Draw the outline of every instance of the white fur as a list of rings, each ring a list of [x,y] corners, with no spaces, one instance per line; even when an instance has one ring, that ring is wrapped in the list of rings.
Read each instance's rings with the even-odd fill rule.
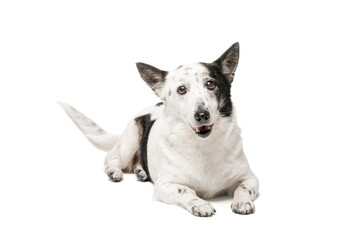
[[[88,140],[97,148],[104,151],[108,151],[113,148],[115,142],[119,139],[119,135],[111,134],[107,133],[94,122],[83,114],[77,110],[73,107],[67,104],[62,102],[58,102],[63,108],[68,115],[83,133]]]
[[[151,130],[148,141],[148,165],[151,178],[155,186],[154,191],[154,198],[160,201],[180,206],[197,216],[212,216],[215,211],[211,204],[203,200],[227,193],[233,194],[232,210],[237,213],[245,214],[254,212],[254,201],[258,195],[258,181],[250,168],[242,147],[241,132],[236,122],[236,115],[234,109],[230,117],[222,117],[219,113],[217,99],[204,86],[204,81],[211,79],[206,68],[200,64],[193,64],[180,67],[170,72],[166,78],[166,83],[160,92],[160,97],[165,101],[164,105],[147,108],[138,115],[151,114],[151,119],[156,120]],[[131,168],[132,159],[139,147],[139,130],[134,120],[130,121],[125,131],[119,136],[115,142],[99,127],[86,117],[68,105],[61,104],[65,110],[86,136],[94,145],[103,149],[109,149],[109,143],[113,145],[105,160],[105,172],[115,181],[121,181],[123,177],[123,170]],[[210,136],[204,139],[197,136],[192,128],[198,124],[194,119],[194,113],[198,104],[203,104],[209,111],[211,116],[209,122],[214,125]],[[185,85],[189,93],[180,96],[176,91],[179,85]]]
[[[220,113],[217,110],[218,104],[216,98],[208,91],[204,91],[204,81],[211,79],[207,69],[199,63],[194,64],[185,65],[173,70],[169,72],[160,96],[166,103],[166,115],[173,117],[178,117],[192,126],[195,127],[197,123],[194,118],[194,114],[198,105],[202,103],[209,108],[211,115],[209,122],[213,123]],[[184,85],[186,87],[188,92],[184,95],[180,95],[175,92],[180,85]],[[171,92],[170,96],[167,94]]]

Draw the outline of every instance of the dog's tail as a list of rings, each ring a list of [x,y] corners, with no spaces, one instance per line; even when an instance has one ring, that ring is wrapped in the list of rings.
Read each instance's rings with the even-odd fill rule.
[[[86,116],[73,107],[67,104],[62,102],[57,102],[60,104],[67,114],[76,125],[90,142],[96,147],[101,150],[105,151],[109,151],[115,144],[119,136],[105,132],[102,128]]]

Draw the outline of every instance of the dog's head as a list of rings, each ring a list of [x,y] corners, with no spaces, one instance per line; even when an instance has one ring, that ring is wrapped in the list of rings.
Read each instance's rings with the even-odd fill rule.
[[[147,64],[141,63],[136,63],[141,76],[150,87],[166,104],[166,110],[177,116],[187,123],[197,136],[203,138],[207,138],[211,133],[212,128],[219,117],[229,117],[232,112],[232,105],[230,91],[231,86],[238,63],[239,57],[239,44],[235,43],[215,61],[211,63],[199,63],[188,65],[183,65],[171,71],[164,71]]]

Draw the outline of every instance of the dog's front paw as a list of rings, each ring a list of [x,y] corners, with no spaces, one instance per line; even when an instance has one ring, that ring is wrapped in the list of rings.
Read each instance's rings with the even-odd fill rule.
[[[205,202],[199,202],[194,204],[191,208],[191,213],[196,216],[203,217],[209,217],[214,215],[216,211],[213,206],[209,203],[204,201]]]
[[[119,182],[123,180],[123,176],[124,176],[123,172],[119,169],[106,169],[105,172],[108,176],[110,181],[111,180],[113,182]]]
[[[255,212],[255,206],[253,202],[251,201],[247,201],[249,202],[233,202],[231,205],[232,211],[235,213],[244,215],[251,214]]]

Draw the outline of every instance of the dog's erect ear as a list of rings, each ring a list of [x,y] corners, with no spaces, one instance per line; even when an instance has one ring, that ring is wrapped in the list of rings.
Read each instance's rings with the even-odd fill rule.
[[[223,74],[227,76],[231,82],[233,81],[235,72],[236,71],[239,59],[239,44],[240,43],[236,42],[228,49],[215,61],[213,63],[221,67]]]
[[[164,86],[165,78],[167,74],[167,72],[156,68],[150,65],[144,63],[138,62],[136,65],[140,74],[142,78],[153,91],[154,91],[157,96],[160,96],[160,91],[163,86]]]

